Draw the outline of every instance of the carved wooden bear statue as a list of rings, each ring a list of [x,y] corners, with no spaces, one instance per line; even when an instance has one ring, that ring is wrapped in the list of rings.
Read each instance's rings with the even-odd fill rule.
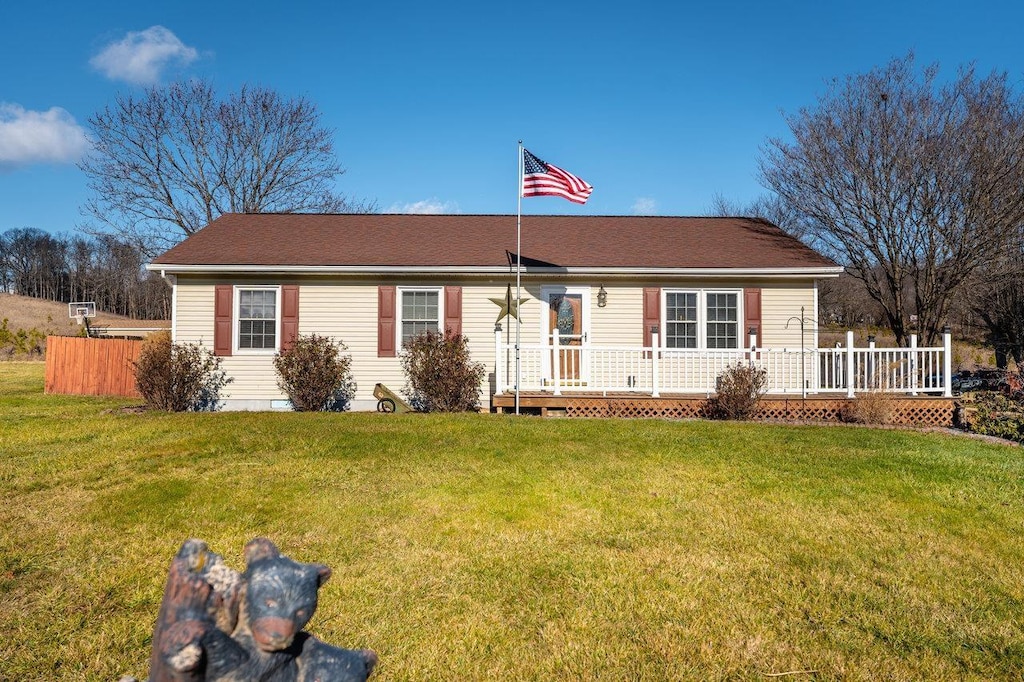
[[[244,548],[248,568],[240,576],[223,566],[222,560],[199,541],[187,541],[173,561],[154,636],[150,682],[219,681],[308,682],[365,682],[379,659],[373,651],[341,649],[324,643],[302,630],[316,610],[319,587],[332,575],[325,565],[298,563],[282,555],[270,540],[257,537]]]

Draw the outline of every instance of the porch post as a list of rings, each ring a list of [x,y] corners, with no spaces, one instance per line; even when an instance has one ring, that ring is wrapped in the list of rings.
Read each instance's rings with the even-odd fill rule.
[[[560,353],[559,330],[556,328],[552,330],[551,338],[552,350],[552,371],[554,386],[553,395],[557,396],[561,395],[560,386],[560,368],[561,362]]]
[[[847,397],[851,399],[855,397],[854,356],[854,334],[852,330],[848,330],[846,341],[846,363],[847,385]]]
[[[748,340],[749,356],[748,358],[750,367],[753,367],[755,358],[757,337],[756,335],[757,331],[756,327],[750,327],[748,330]]]
[[[885,378],[885,385],[883,385],[882,378],[876,375],[876,355],[874,351],[876,347],[876,336],[872,334],[867,337],[869,352],[867,357],[866,370],[866,388],[875,388],[883,391],[888,388],[888,377]]]
[[[951,368],[952,365],[951,360],[951,329],[948,325],[943,328],[943,366],[944,388],[943,397],[952,397],[951,377],[952,375]]]
[[[503,360],[501,350],[501,343],[502,325],[496,322],[494,330],[495,383],[495,395],[502,395],[504,388],[504,378],[502,375]]]
[[[917,396],[917,369],[918,365],[917,350],[917,334],[910,334],[910,381],[911,395]]]
[[[652,360],[652,397],[656,398],[660,396],[659,389],[659,330],[658,326],[651,326]]]

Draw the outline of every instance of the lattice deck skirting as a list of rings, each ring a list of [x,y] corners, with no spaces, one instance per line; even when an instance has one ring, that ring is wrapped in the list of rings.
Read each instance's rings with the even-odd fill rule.
[[[569,417],[601,417],[681,419],[705,417],[705,398],[625,398],[571,397],[564,400],[565,415]],[[754,419],[760,421],[807,421],[830,422],[844,421],[844,415],[848,413],[850,401],[844,398],[809,398],[805,401],[798,398],[791,399],[763,398]],[[918,397],[892,397],[892,415],[888,423],[899,425],[952,426],[955,406],[953,399]],[[549,407],[562,407],[553,404]]]

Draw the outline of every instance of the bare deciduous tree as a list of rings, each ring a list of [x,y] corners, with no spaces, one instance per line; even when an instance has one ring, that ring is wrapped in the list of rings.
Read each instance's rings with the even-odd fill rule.
[[[80,165],[92,194],[82,213],[98,222],[85,228],[92,233],[112,233],[139,246],[148,255],[154,255],[192,234],[225,212],[355,212],[373,209],[372,205],[354,204],[334,191],[334,179],[344,172],[333,152],[332,131],[322,126],[317,108],[304,98],[285,99],[273,90],[246,86],[221,102],[208,82],[190,81],[146,89],[140,96],[123,95],[90,119],[95,149]]]
[[[808,229],[804,217],[796,209],[773,194],[765,194],[745,204],[729,199],[720,193],[713,196],[710,215],[725,217],[738,216],[764,219],[779,227],[792,236],[802,241],[806,241],[808,236]]]
[[[913,330],[910,315],[919,315],[918,327],[928,344],[934,341],[943,324],[951,297],[1005,248],[1005,236],[1024,221],[1024,119],[1020,100],[1009,87],[1005,73],[978,79],[972,68],[963,69],[950,83],[939,84],[937,66],[916,70],[912,54],[870,72],[834,82],[815,107],[787,117],[794,140],[769,139],[761,161],[762,182],[804,217],[813,244],[845,265],[851,274],[864,282],[869,295],[879,303],[898,342],[903,343]]]
[[[1024,225],[1013,235],[1005,252],[976,278],[971,287],[970,307],[986,332],[987,341],[994,349],[998,368],[1006,369],[1009,357],[1013,359],[1019,370],[1024,367]]]

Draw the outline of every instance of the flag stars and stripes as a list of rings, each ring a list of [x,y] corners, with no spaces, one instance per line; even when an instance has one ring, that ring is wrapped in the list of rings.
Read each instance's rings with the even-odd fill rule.
[[[584,204],[589,197],[593,190],[592,185],[578,177],[540,159],[524,148],[523,153],[522,197],[541,196],[559,196],[575,203]]]

